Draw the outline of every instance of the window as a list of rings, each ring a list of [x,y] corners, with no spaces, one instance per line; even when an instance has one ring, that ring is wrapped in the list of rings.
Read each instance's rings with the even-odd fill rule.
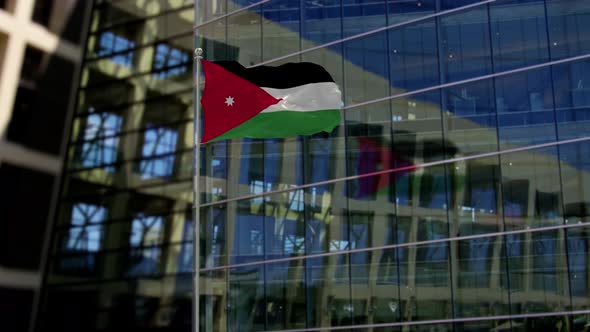
[[[133,65],[133,57],[134,53],[130,51],[125,53],[123,52],[131,49],[135,46],[134,42],[119,35],[117,35],[111,32],[104,32],[100,35],[98,53],[97,51],[98,56],[105,56],[111,54],[118,53],[109,58],[117,64],[129,67]]]
[[[80,156],[80,161],[84,167],[93,167],[106,164],[111,164],[115,162],[117,158],[117,152],[119,137],[115,136],[120,130],[122,122],[121,116],[110,113],[99,113],[97,114],[91,114],[87,117],[87,121],[83,139],[84,139]],[[113,166],[108,166],[103,168],[109,172],[114,170]]]
[[[102,231],[102,223],[106,217],[106,209],[103,207],[95,205],[82,203],[78,203],[72,207],[71,225],[65,245],[67,249],[72,251],[97,252],[100,248],[100,243]]]
[[[60,267],[64,272],[87,273],[95,270],[96,264],[97,253],[101,248],[101,244],[103,227],[102,223],[107,218],[107,212],[106,208],[97,205],[82,203],[78,203],[73,205],[71,213],[71,228],[69,229],[63,244],[64,251],[70,254],[61,258],[60,263]]]
[[[138,214],[132,221],[131,227],[130,246],[134,248],[131,252],[132,265],[126,274],[132,276],[153,274],[158,272],[158,264],[161,254],[161,245],[163,237],[163,217],[159,216],[147,216],[143,214]]]
[[[158,72],[154,73],[154,77],[162,79],[172,76],[180,75],[187,72],[189,57],[188,53],[164,44],[159,44],[156,48],[154,57],[153,70]]]
[[[148,127],[144,135],[144,142],[142,152],[142,157],[147,159],[140,161],[140,172],[143,179],[158,177],[167,177],[172,175],[175,157],[174,153],[176,148],[176,143],[178,134],[175,130],[168,128],[162,128]]]

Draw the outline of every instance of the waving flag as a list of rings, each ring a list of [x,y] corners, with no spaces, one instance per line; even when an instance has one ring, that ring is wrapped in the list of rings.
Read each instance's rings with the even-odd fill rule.
[[[330,132],[341,122],[340,110],[342,105],[340,90],[328,72],[321,66],[311,63],[290,63],[275,67],[261,66],[248,69],[236,62],[230,61],[211,62],[201,59],[205,75],[205,85],[201,102],[203,107],[204,125],[202,143],[224,139],[248,137],[253,138],[277,138],[298,135],[309,135],[323,131]]]

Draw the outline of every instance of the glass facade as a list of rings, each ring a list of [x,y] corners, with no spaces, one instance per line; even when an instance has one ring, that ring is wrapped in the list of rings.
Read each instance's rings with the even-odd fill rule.
[[[255,1],[197,0],[195,12],[192,1],[96,1],[62,191],[40,311],[39,330],[84,331],[190,331],[191,325],[193,227],[192,212],[193,76],[192,50],[195,44],[203,48],[207,60],[235,60],[247,66],[307,61],[325,66],[340,87],[344,96],[343,122],[331,133],[281,139],[237,139],[206,144],[200,147],[200,331],[588,331],[590,315],[590,2],[583,0],[273,0]]]

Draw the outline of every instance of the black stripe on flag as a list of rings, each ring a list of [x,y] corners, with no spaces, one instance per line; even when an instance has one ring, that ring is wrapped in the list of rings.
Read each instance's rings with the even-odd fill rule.
[[[250,68],[246,68],[239,63],[234,61],[215,61],[214,63],[260,87],[283,89],[290,88],[312,83],[330,82],[334,82],[333,78],[322,66],[312,63],[307,62],[295,63],[289,63],[278,66],[261,66]]]

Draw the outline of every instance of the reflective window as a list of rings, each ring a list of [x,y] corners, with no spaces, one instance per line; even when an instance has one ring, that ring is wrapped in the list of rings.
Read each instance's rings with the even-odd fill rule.
[[[579,1],[563,0],[561,1],[547,1],[547,15],[549,30],[550,51],[553,59],[560,59],[588,53],[590,50],[590,41],[584,37],[586,33],[590,28],[590,24],[588,19],[590,16],[590,7],[586,1]]]
[[[131,234],[129,240],[130,247],[136,248],[131,253],[131,266],[127,272],[128,276],[137,276],[153,274],[157,272],[161,254],[161,245],[164,233],[163,222],[163,217],[157,216],[150,216],[139,214],[131,221]]]
[[[72,209],[71,224],[73,226],[69,231],[68,240],[66,244],[66,249],[93,252],[100,250],[101,231],[102,227],[100,224],[106,217],[106,209],[102,207],[94,205],[80,203],[74,205]]]
[[[115,136],[121,130],[122,119],[118,114],[106,113],[100,113],[90,114],[86,119],[86,125],[83,136],[84,143],[82,143],[79,158],[83,167],[93,167],[107,165],[105,169],[112,172],[115,168],[111,165],[117,160],[119,137]]]
[[[107,56],[116,53],[109,58],[115,63],[123,66],[130,67],[133,65],[134,57],[134,53],[129,50],[136,46],[134,42],[122,36],[107,31],[100,34],[98,50],[97,52],[98,56]]]
[[[157,44],[155,51],[153,65],[153,70],[159,71],[153,75],[158,78],[167,78],[165,77],[180,75],[187,72],[188,68],[187,63],[189,60],[189,53],[165,44]]]
[[[103,222],[107,216],[107,210],[102,206],[84,203],[77,203],[72,206],[70,224],[67,235],[63,244],[63,252],[68,254],[60,259],[59,267],[62,271],[70,273],[84,273],[93,272],[96,267],[98,257],[96,253],[102,248],[103,232]]]
[[[139,165],[141,177],[145,179],[157,177],[167,177],[172,175],[174,168],[175,155],[173,154],[176,149],[177,139],[178,133],[172,129],[161,127],[149,127],[144,134],[144,140],[142,150],[142,160]]]
[[[506,76],[496,79],[496,105],[498,114],[500,143],[501,148],[506,148],[517,145],[524,145],[539,144],[556,140],[555,121],[555,114],[553,104],[553,93],[550,87],[543,83],[551,79],[549,69],[534,70],[518,74]]]
[[[549,60],[549,52],[544,2],[537,0],[532,1],[512,0],[497,2],[490,6],[490,20],[494,70],[498,72],[532,65]]]
[[[491,73],[492,69],[490,46],[489,26],[486,24],[488,17],[487,7],[483,6],[463,13],[452,15],[442,17],[440,21],[441,35],[440,55],[444,72],[444,81],[456,81],[472,77],[482,76]]]
[[[436,42],[437,39],[435,21],[433,20],[428,22],[408,26],[390,31],[389,36],[389,60],[391,68],[391,85],[393,89],[392,93],[395,94],[439,84],[439,65],[438,50]]]

